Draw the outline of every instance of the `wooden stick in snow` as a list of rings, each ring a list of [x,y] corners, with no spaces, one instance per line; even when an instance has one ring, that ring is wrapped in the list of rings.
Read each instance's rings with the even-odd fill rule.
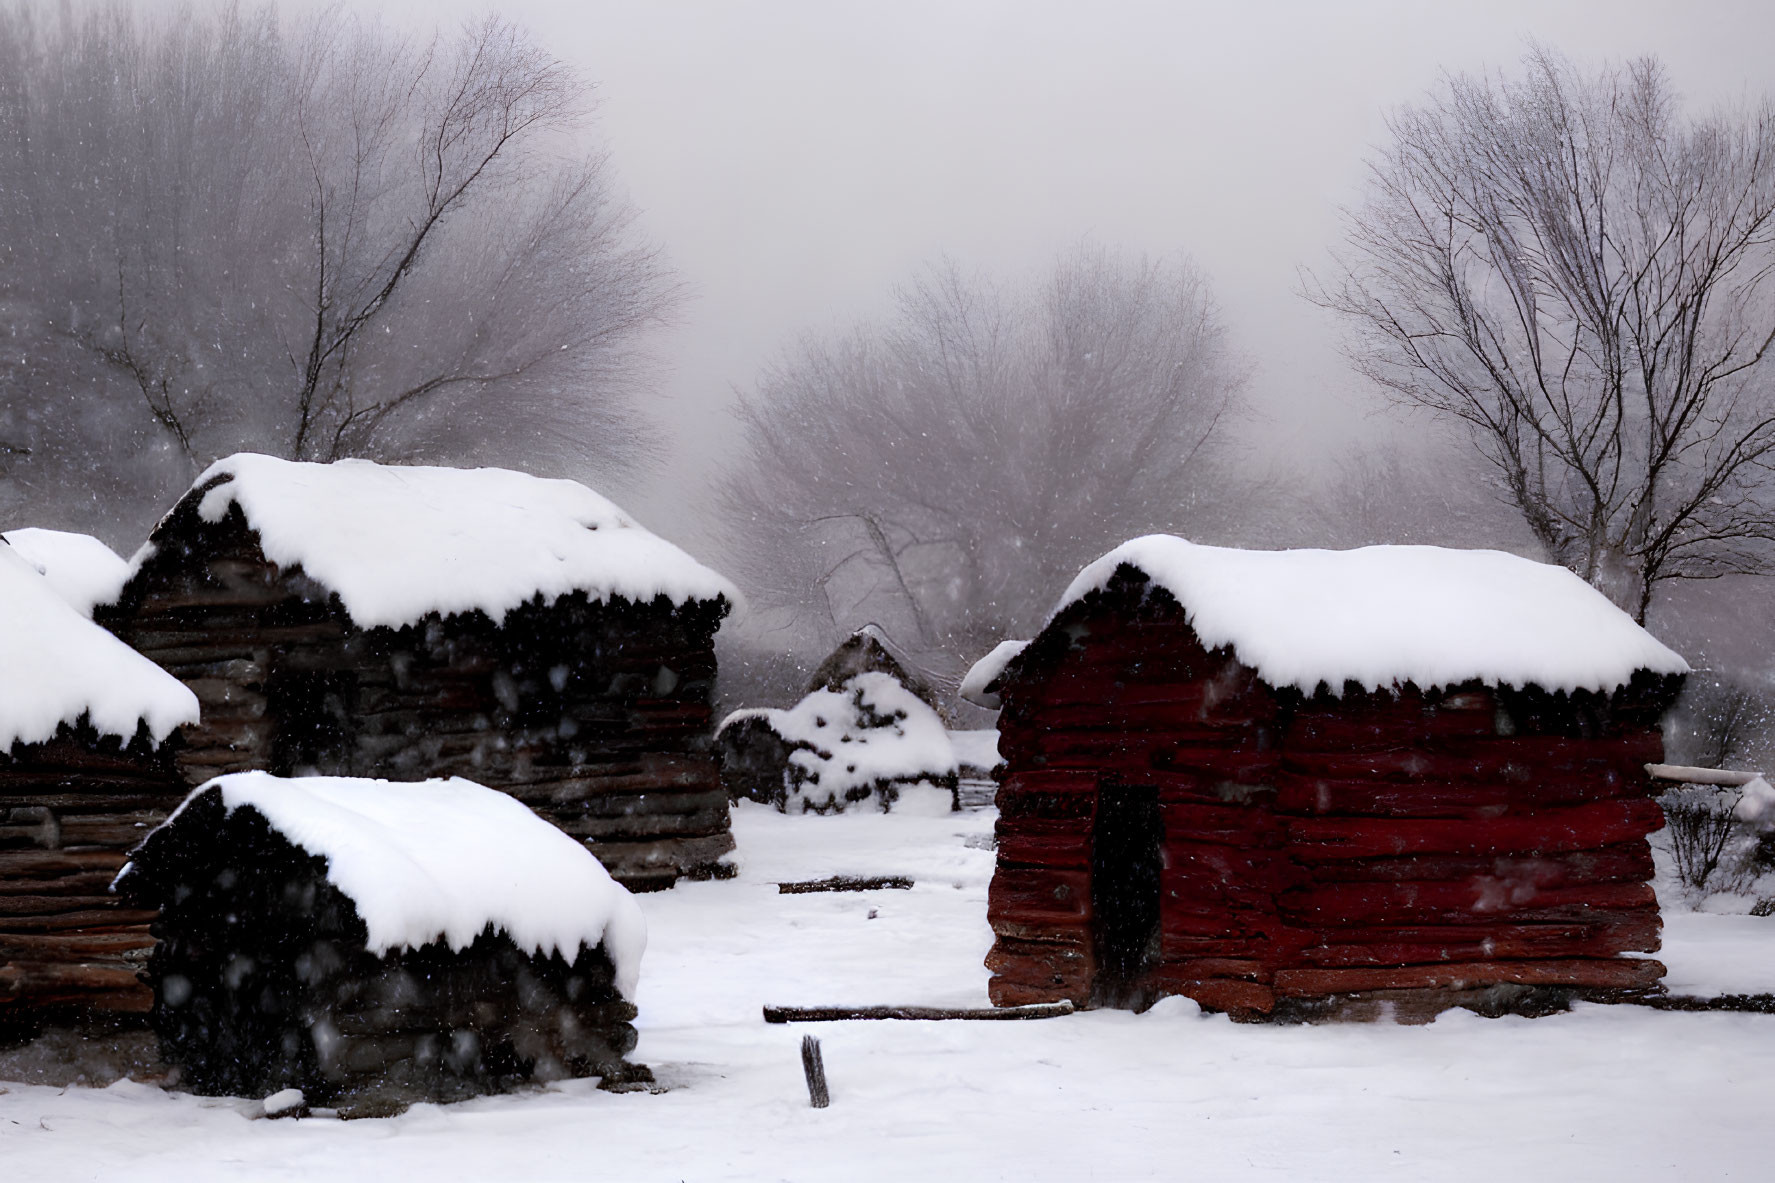
[[[804,1037],[801,1047],[803,1065],[810,1097],[810,1103],[813,1108],[825,1108],[829,1106],[830,1100],[819,1040],[810,1035]]]
[[[764,1021],[771,1023],[858,1020],[1019,1020],[1058,1017],[1073,1013],[1076,1007],[1069,1001],[1010,1007],[948,1008],[909,1006],[839,1007],[801,1007],[763,1006]]]

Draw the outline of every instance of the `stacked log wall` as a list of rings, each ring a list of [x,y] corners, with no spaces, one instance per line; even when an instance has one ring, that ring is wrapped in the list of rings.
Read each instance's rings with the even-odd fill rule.
[[[1501,984],[1603,990],[1655,987],[1665,968],[1655,960],[1620,956],[1657,951],[1661,929],[1647,835],[1663,824],[1644,765],[1663,758],[1657,718],[1665,699],[1655,679],[1644,678],[1614,695],[1553,695],[1469,685],[1441,693],[1319,695],[1299,704],[1286,735],[1275,807],[1287,830],[1290,856],[1305,878],[1279,900],[1283,919],[1307,935],[1298,964],[1277,974],[1277,994],[1297,998],[1372,991],[1474,988]]]
[[[264,559],[237,506],[215,525],[199,524],[189,499],[175,514],[176,528],[157,531],[154,550],[115,605],[99,607],[94,619],[188,686],[200,701],[201,722],[182,728],[177,767],[192,787],[225,773],[272,769],[279,732],[269,701],[274,667],[292,654],[337,652],[348,629],[330,603],[327,591],[298,572],[283,573]]]
[[[1109,784],[1155,787],[1164,831],[1159,959],[1147,971],[1148,994],[1183,993],[1213,1008],[1254,1016],[1327,996],[1430,991],[1439,998],[1499,985],[1609,990],[1653,987],[1665,970],[1656,960],[1621,955],[1657,951],[1660,928],[1647,835],[1663,823],[1643,766],[1663,756],[1658,720],[1676,682],[1644,675],[1611,697],[1460,687],[1445,693],[1303,695],[1272,690],[1227,650],[1205,651],[1173,601],[1125,574],[1060,618],[1032,645],[1003,689],[997,868],[989,897],[991,996],[998,1005],[1093,998],[1092,833],[1101,792]]]
[[[185,730],[179,768],[192,786],[222,773],[255,769],[411,780],[459,775],[508,792],[587,844],[617,878],[637,891],[671,886],[680,877],[720,874],[720,858],[733,848],[727,803],[710,745],[715,636],[725,604],[595,601],[581,594],[518,606],[497,624],[480,612],[428,618],[406,628],[357,629],[335,597],[297,569],[285,571],[266,561],[238,506],[217,524],[197,521],[190,497],[155,535],[155,552],[100,621],[192,688],[202,704],[203,722]]]
[[[403,779],[457,775],[509,792],[595,851],[613,875],[633,889],[668,887],[680,876],[716,874],[719,859],[733,849],[728,803],[711,746],[715,634],[722,610],[714,604],[595,602],[577,594],[515,608],[498,626],[480,613],[394,630],[378,629],[352,635],[345,647],[345,667],[355,673],[352,711],[356,736],[348,774]]]
[[[186,793],[168,746],[156,750],[143,735],[126,744],[116,737],[102,737],[85,723],[62,728],[50,742],[15,746],[0,756],[0,1020],[23,1020],[47,1010],[80,1008],[117,1013],[147,1012],[152,995],[137,977],[155,941],[148,928],[153,911],[123,906],[108,888],[135,844],[175,808]]]

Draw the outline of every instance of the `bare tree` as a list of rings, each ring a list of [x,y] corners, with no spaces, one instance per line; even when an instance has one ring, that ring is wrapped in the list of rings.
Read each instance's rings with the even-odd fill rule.
[[[1766,686],[1709,670],[1697,670],[1686,679],[1683,691],[1665,721],[1665,740],[1671,762],[1711,768],[1754,767],[1768,754],[1771,726],[1775,721],[1775,702]]]
[[[1492,548],[1534,553],[1538,546],[1498,483],[1495,470],[1461,440],[1450,440],[1434,430],[1418,432],[1409,440],[1376,440],[1356,445],[1331,460],[1328,470],[1316,481],[1302,483],[1298,508],[1284,540],[1289,545],[1352,547],[1380,544],[1417,544]]]
[[[588,85],[513,26],[490,16],[449,35],[412,39],[338,9],[289,27],[274,10],[200,9],[146,24],[124,6],[62,11],[46,19],[24,3],[0,13],[0,321],[0,390],[23,411],[8,428],[33,454],[13,472],[47,497],[96,461],[162,493],[213,457],[243,446],[305,460],[347,456],[509,459],[556,468],[622,466],[646,446],[647,427],[635,404],[644,332],[671,312],[677,292],[655,249],[632,234],[632,210],[613,194],[607,159],[581,146],[590,111]]]
[[[1775,323],[1775,108],[1695,119],[1683,115],[1656,60],[1585,74],[1547,50],[1534,49],[1520,79],[1452,76],[1427,104],[1390,117],[1391,144],[1371,162],[1371,195],[1347,219],[1348,248],[1327,280],[1308,279],[1308,296],[1344,317],[1357,366],[1402,401],[1464,425],[1548,555],[1585,577],[1642,621],[1661,583],[1768,570],[1775,524],[1768,483],[1775,424],[1768,359]]]
[[[1239,486],[1225,451],[1243,380],[1203,276],[1186,262],[1121,257],[1088,244],[1061,259],[1043,281],[1015,291],[964,276],[953,264],[934,267],[901,291],[892,320],[836,338],[808,337],[787,352],[739,402],[745,455],[725,486],[725,510],[738,540],[735,559],[761,604],[798,610],[830,633],[877,620],[917,653],[973,654],[999,639],[1032,628],[1080,565],[1128,537],[1159,529],[1214,531]]]

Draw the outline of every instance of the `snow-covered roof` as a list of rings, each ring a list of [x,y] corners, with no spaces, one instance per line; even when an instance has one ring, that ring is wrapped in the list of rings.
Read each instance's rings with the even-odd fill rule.
[[[1023,652],[1030,642],[1024,640],[1007,640],[998,644],[994,649],[971,667],[958,688],[958,695],[964,700],[989,709],[998,709],[1001,704],[998,694],[988,689],[998,679],[1010,662]]]
[[[937,705],[937,696],[925,677],[914,671],[915,667],[880,626],[870,623],[855,631],[826,657],[816,669],[807,686],[808,693],[818,689],[836,689],[858,674],[871,671],[885,673],[893,677],[934,710]]]
[[[1410,682],[1427,689],[1470,681],[1562,691],[1617,689],[1641,669],[1660,674],[1685,673],[1689,665],[1573,572],[1503,552],[1419,546],[1374,546],[1351,550],[1244,550],[1198,545],[1170,535],[1152,535],[1129,541],[1085,568],[1061,597],[1053,616],[1107,584],[1119,568],[1132,567],[1179,601],[1201,641],[1210,648],[1229,646],[1270,685],[1313,692],[1321,683],[1338,693],[1348,680],[1373,690]]]
[[[84,715],[99,733],[133,739],[143,723],[157,745],[180,725],[198,720],[200,704],[186,686],[73,608],[37,568],[8,545],[0,545],[0,754],[18,743],[32,744],[50,740],[62,724],[74,724]]]
[[[5,532],[0,537],[45,576],[54,590],[81,614],[90,618],[96,605],[114,602],[129,574],[129,564],[100,540],[89,535],[26,526]]]
[[[190,803],[206,793],[218,793],[227,812],[249,805],[290,843],[327,860],[327,880],[352,900],[368,931],[368,949],[377,955],[443,940],[455,951],[469,946],[489,925],[508,934],[522,950],[544,954],[559,952],[572,964],[581,948],[603,943],[615,967],[617,987],[632,998],[647,934],[639,906],[590,851],[508,795],[460,778],[407,783],[336,777],[282,779],[261,771],[218,777],[195,790],[155,833],[175,825]]]
[[[382,465],[359,459],[316,465],[243,452],[219,461],[198,478],[198,488],[220,477],[230,478],[204,493],[196,509],[202,521],[218,522],[237,504],[258,536],[266,558],[284,568],[296,567],[336,594],[355,623],[363,627],[408,625],[434,612],[444,615],[480,610],[497,619],[540,594],[546,601],[574,592],[646,602],[663,595],[675,604],[721,598],[738,603],[738,592],[729,581],[642,527],[614,504],[577,482],[504,470]]]
[[[740,708],[731,712],[722,719],[715,728],[715,734],[719,735],[733,725],[749,720],[762,720],[773,725],[776,718],[786,712],[776,708]]]

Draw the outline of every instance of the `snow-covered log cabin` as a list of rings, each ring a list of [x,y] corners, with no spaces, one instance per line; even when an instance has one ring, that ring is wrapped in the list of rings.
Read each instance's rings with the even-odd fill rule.
[[[146,1012],[151,997],[136,975],[153,942],[148,927],[152,912],[122,908],[107,887],[133,846],[174,808],[187,791],[173,762],[174,731],[198,718],[198,702],[186,687],[88,619],[80,607],[90,589],[63,563],[71,582],[53,583],[12,544],[0,541],[0,1022],[31,1023],[48,1009]]]
[[[719,874],[731,843],[727,802],[710,748],[715,632],[738,595],[729,583],[583,485],[503,470],[384,466],[355,459],[322,466],[242,453],[216,463],[155,528],[116,604],[100,611],[101,621],[192,688],[204,704],[204,723],[187,731],[179,760],[190,785],[230,771],[310,772],[407,780],[461,775],[510,793],[589,846],[619,880],[637,889],[668,887],[680,876]]]
[[[938,695],[926,679],[914,673],[894,655],[881,631],[873,624],[856,631],[829,654],[814,672],[807,686],[807,693],[813,693],[823,689],[837,691],[860,674],[873,672],[887,674],[933,710],[942,713]]]
[[[1631,954],[1657,951],[1661,929],[1646,835],[1663,824],[1644,765],[1662,759],[1661,715],[1679,688],[1686,664],[1571,572],[1505,554],[1398,545],[1347,551],[1238,551],[1156,535],[1127,543],[1082,571],[1032,643],[1002,645],[971,671],[962,693],[1001,710],[998,860],[990,895],[992,997],[999,1005],[1067,999],[1081,1005],[1135,1006],[1174,993],[1244,1016],[1372,1013],[1380,1001],[1420,1014],[1456,1004],[1533,1009],[1570,993],[1655,988],[1664,966]]]
[[[777,719],[783,712],[770,708],[744,708],[727,715],[717,729],[714,747],[724,788],[731,802],[747,800],[784,806],[791,783],[790,758],[797,747],[778,730]]]
[[[315,777],[287,780],[256,772],[227,775],[199,788],[133,852],[115,887],[134,906],[160,909],[147,973],[153,989],[152,1024],[182,1086],[200,1093],[257,1096],[299,1087],[309,1104],[345,1106],[358,1113],[385,1112],[416,1100],[450,1100],[526,1081],[593,1075],[624,1084],[649,1079],[645,1069],[622,1061],[635,1044],[633,993],[647,934],[638,905],[586,849],[506,795],[460,779],[406,783]]]

